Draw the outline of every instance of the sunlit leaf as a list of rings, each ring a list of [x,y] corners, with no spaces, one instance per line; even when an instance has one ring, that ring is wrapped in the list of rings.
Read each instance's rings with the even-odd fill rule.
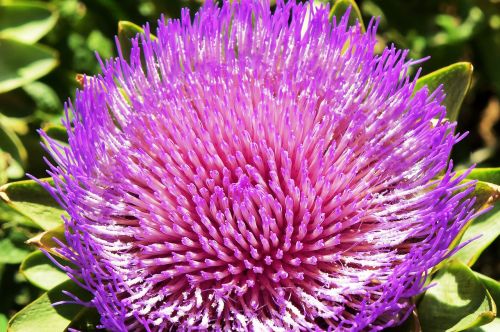
[[[71,279],[61,284],[47,292],[33,302],[28,305],[11,318],[8,324],[8,332],[25,332],[29,331],[46,332],[64,332],[76,316],[77,317],[86,308],[77,304],[68,304],[53,306],[54,303],[71,300],[68,296],[61,292],[67,291],[85,301],[90,299],[88,292],[79,287]]]
[[[11,239],[7,237],[7,238],[0,239],[0,264],[17,264],[23,261],[24,258],[31,252],[30,248],[25,245],[24,243],[20,243]]]
[[[465,62],[459,62],[435,71],[418,79],[415,89],[416,91],[420,89],[425,85],[429,88],[430,91],[434,91],[438,86],[442,84],[446,97],[444,101],[446,108],[447,116],[450,121],[457,121],[458,116],[461,105],[470,86],[472,77],[473,67],[471,63]]]
[[[64,230],[64,225],[60,225],[52,229],[41,233],[32,238],[27,241],[28,244],[33,245],[50,253],[55,256],[58,256],[62,258],[58,252],[55,249],[59,248],[59,243],[64,243],[66,242],[64,233],[65,229]]]
[[[44,188],[34,180],[25,180],[6,184],[0,188],[0,198],[6,202],[17,211],[33,220],[41,229],[48,230],[56,227],[62,223],[61,215],[68,215]],[[53,180],[50,178],[40,180],[53,185]]]
[[[136,24],[128,21],[118,21],[118,37],[122,53],[125,59],[129,59],[130,55],[130,51],[132,46],[131,39],[135,37],[139,34],[144,34],[144,29]],[[157,37],[150,33],[151,40],[155,40]]]
[[[57,66],[58,62],[56,52],[50,48],[39,45],[31,45],[8,39],[0,38],[0,52],[1,56],[0,67],[0,93],[14,89],[36,80],[47,74]]]
[[[68,139],[68,134],[66,128],[60,125],[49,124],[43,127],[43,131],[51,138],[59,142],[60,143],[66,143],[67,145]]]
[[[457,331],[461,331],[486,324],[494,319],[496,315],[496,307],[490,295],[482,283],[476,276],[473,271],[464,264],[457,261],[450,261],[440,270],[436,274],[432,282],[436,284],[426,291],[418,307],[419,318],[423,331],[430,332]]]
[[[337,21],[345,14],[349,7],[351,7],[348,23],[351,27],[359,22],[360,25],[363,32],[366,31],[363,21],[361,13],[358,6],[354,0],[337,0],[333,5],[330,13],[330,17],[336,16]]]
[[[22,42],[29,43],[33,43],[37,41],[49,32],[54,26],[57,21],[57,13],[49,4],[35,3],[18,3],[10,4],[0,5],[0,38],[6,38],[15,39]]]
[[[496,185],[500,185],[500,168],[474,168],[467,177],[467,179],[476,180],[491,183]],[[457,172],[457,174],[461,174],[465,171],[460,171],[462,172]]]
[[[0,121],[0,158],[2,158],[6,164],[5,172],[7,177],[13,179],[19,178],[24,176],[24,168],[28,157],[27,152],[24,146],[16,134],[9,128],[5,126]]]
[[[474,272],[475,274],[487,289],[492,297],[494,301],[497,306],[497,310],[500,305],[500,282],[497,281],[489,277],[477,272]]]
[[[471,180],[478,180],[474,191],[471,196],[476,198],[475,207],[477,210],[492,209],[475,219],[470,221],[462,230],[451,245],[452,248],[459,244],[470,240],[476,238],[475,240],[468,244],[452,257],[470,266],[474,264],[481,254],[500,234],[500,207],[498,203],[500,200],[500,187],[495,183],[499,183],[499,168],[484,168],[486,169],[476,168],[467,176],[466,181]],[[459,175],[464,172],[458,172]]]
[[[40,251],[36,251],[27,256],[21,263],[20,270],[29,282],[36,286],[46,290],[52,289],[59,284],[69,279],[69,277],[50,260],[45,254]]]
[[[496,332],[500,331],[500,318],[495,318],[493,321],[485,325],[471,329],[467,330],[467,332]]]

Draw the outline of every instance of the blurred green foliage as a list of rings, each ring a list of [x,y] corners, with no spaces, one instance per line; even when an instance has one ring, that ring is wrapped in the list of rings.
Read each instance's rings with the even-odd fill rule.
[[[166,17],[178,17],[182,7],[190,7],[192,14],[200,5],[202,0],[54,0],[38,1],[0,0],[0,185],[10,181],[25,178],[25,172],[40,178],[46,176],[43,151],[37,130],[58,123],[63,115],[63,101],[73,96],[78,84],[75,78],[78,73],[95,74],[100,70],[95,52],[105,59],[115,55],[115,37],[120,19],[142,25],[149,21],[154,30],[156,20],[162,12]],[[410,57],[414,59],[431,56],[424,64],[422,75],[459,61],[470,61],[474,66],[472,86],[458,117],[458,132],[470,131],[470,136],[454,148],[453,158],[458,168],[464,168],[474,163],[484,166],[498,166],[500,160],[498,135],[500,116],[500,0],[359,0],[358,4],[367,23],[372,16],[380,16],[379,37],[379,49],[391,44],[411,50]],[[4,330],[5,320],[43,292],[30,285],[18,271],[18,264],[32,249],[23,243],[37,232],[23,216],[0,201],[0,332]],[[497,259],[499,252],[497,243],[478,262],[481,271],[497,279],[500,275]]]

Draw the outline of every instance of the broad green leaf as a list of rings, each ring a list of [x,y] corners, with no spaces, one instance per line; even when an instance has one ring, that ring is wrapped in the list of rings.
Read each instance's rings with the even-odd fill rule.
[[[143,34],[145,29],[131,22],[127,21],[118,21],[118,37],[123,56],[127,60],[129,60],[131,47],[132,47],[131,39],[136,37],[138,33],[139,34]],[[150,34],[152,40],[156,40],[156,36]]]
[[[14,209],[5,202],[0,199],[0,223],[9,223],[27,226],[36,228],[37,226],[31,219],[21,214]]]
[[[51,6],[39,3],[22,4],[16,3],[18,4],[0,5],[0,38],[6,38],[18,40],[18,41],[28,43],[34,43],[48,33],[54,26],[57,21],[57,14]]]
[[[485,325],[471,329],[467,330],[467,332],[496,332],[500,331],[500,318],[495,318],[493,321]]]
[[[3,125],[1,121],[0,124],[0,152],[4,152],[0,156],[4,161],[7,165],[6,166],[5,173],[8,178],[15,179],[24,176],[24,168],[28,157],[27,152],[24,146],[16,134],[9,128]],[[2,119],[0,116],[0,120]]]
[[[0,188],[0,198],[6,202],[17,211],[28,217],[43,230],[48,230],[56,227],[63,222],[60,216],[67,214],[41,185],[32,180],[25,180],[6,184]],[[53,180],[50,178],[40,180],[53,185]]]
[[[23,261],[20,267],[20,271],[30,283],[45,290],[49,290],[70,278],[61,270],[43,253],[39,251],[36,251],[27,256]]]
[[[32,238],[27,241],[28,244],[37,246],[39,248],[49,252],[50,253],[55,256],[60,256],[58,257],[63,258],[56,250],[59,246],[58,242],[55,241],[55,239],[62,243],[66,243],[65,234],[64,235],[65,229],[63,223],[53,229],[43,232]]]
[[[483,284],[489,292],[498,308],[499,305],[500,307],[500,282],[497,281],[487,276],[477,272],[474,272],[475,274],[478,278]]]
[[[500,204],[497,204],[493,209],[473,220],[463,234],[461,241],[462,243],[473,238],[480,236],[479,238],[466,245],[466,246],[453,255],[453,259],[458,260],[471,267],[477,260],[483,251],[497,238],[500,233]]]
[[[330,12],[330,17],[336,16],[338,22],[341,17],[345,14],[348,8],[351,7],[348,23],[350,26],[354,26],[358,21],[360,25],[363,32],[367,31],[366,30],[363,21],[361,13],[359,8],[354,0],[336,0]]]
[[[460,107],[470,86],[472,77],[473,67],[471,63],[465,62],[459,62],[435,71],[418,79],[415,88],[416,92],[426,85],[432,93],[438,86],[442,84],[446,97],[444,101],[446,108],[447,116],[450,121],[455,121],[457,120]]]
[[[467,179],[476,180],[491,183],[496,185],[500,185],[500,168],[474,168],[467,177]],[[460,171],[456,174],[461,174],[466,171]]]
[[[23,261],[23,260],[31,251],[29,247],[27,247],[24,243],[12,240],[12,239],[7,237],[0,240],[0,264],[18,264]]]
[[[475,203],[475,207],[478,209],[493,205],[500,199],[500,186],[488,182],[478,181],[476,185],[472,194],[476,199]]]
[[[24,308],[11,318],[8,324],[8,332],[25,332],[29,331],[46,332],[64,332],[76,316],[77,317],[86,308],[80,305],[74,304],[66,304],[53,306],[53,303],[71,300],[68,296],[62,293],[62,291],[67,291],[85,301],[90,299],[89,293],[76,285],[74,281],[68,280],[47,292]]]
[[[67,145],[68,139],[68,135],[67,131],[65,127],[60,125],[48,124],[42,128],[45,133],[51,138],[61,143],[66,143]]]
[[[56,52],[50,48],[39,45],[31,45],[8,39],[0,38],[0,93],[15,89],[26,84],[36,80],[47,74],[57,66],[58,62]]]
[[[496,315],[496,306],[487,290],[469,267],[464,264],[457,261],[450,261],[440,270],[436,274],[432,282],[436,284],[426,291],[418,307],[419,318],[423,331],[429,332],[458,331],[463,331],[468,329],[486,324],[494,319]]]

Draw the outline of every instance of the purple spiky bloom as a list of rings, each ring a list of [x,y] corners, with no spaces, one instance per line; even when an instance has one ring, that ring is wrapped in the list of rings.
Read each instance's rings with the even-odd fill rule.
[[[267,1],[228,1],[220,8],[206,3],[191,22],[188,11],[183,11],[181,20],[160,21],[154,41],[148,32],[134,40],[130,62],[121,57],[103,63],[103,74],[88,79],[67,109],[68,148],[44,135],[57,165],[50,168],[57,188],[47,187],[71,216],[65,221],[67,245],[61,251],[76,267],[70,274],[94,295],[90,304],[99,310],[102,326],[112,331],[158,331],[195,329],[273,331],[328,329],[339,331],[377,330],[400,323],[412,308],[410,298],[423,290],[427,272],[449,254],[449,245],[464,224],[473,216],[472,200],[467,198],[473,184],[461,185],[447,161],[452,147],[462,137],[453,133],[456,124],[446,121],[441,89],[430,94],[426,88],[414,93],[415,80],[408,76],[409,67],[419,62],[406,60],[407,52],[392,47],[374,55],[376,20],[362,33],[359,26],[348,27],[346,15],[338,22],[329,22],[327,7],[314,9],[308,4],[280,3],[272,13]]]

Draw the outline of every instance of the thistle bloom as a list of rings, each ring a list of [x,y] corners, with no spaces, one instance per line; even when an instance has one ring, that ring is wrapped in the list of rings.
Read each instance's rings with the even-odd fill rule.
[[[76,267],[68,273],[93,294],[90,304],[99,310],[102,326],[112,331],[164,331],[174,329],[281,331],[327,329],[339,331],[377,330],[400,323],[412,309],[411,297],[422,292],[427,271],[449,255],[449,244],[473,214],[470,185],[460,185],[448,162],[451,147],[462,137],[454,134],[455,124],[446,121],[442,90],[431,93],[425,88],[414,93],[415,82],[407,71],[420,61],[406,60],[407,52],[388,47],[380,55],[374,54],[376,20],[372,20],[364,34],[359,26],[348,27],[348,16],[329,22],[328,8],[280,1],[272,13],[266,1],[226,1],[221,8],[207,2],[191,21],[188,11],[183,11],[181,20],[160,20],[155,39],[147,32],[133,40],[130,61],[121,56],[102,64],[103,74],[89,79],[67,107],[68,148],[45,136],[55,164],[50,167],[56,188],[47,187],[71,216],[65,221],[67,245],[60,250]]]

